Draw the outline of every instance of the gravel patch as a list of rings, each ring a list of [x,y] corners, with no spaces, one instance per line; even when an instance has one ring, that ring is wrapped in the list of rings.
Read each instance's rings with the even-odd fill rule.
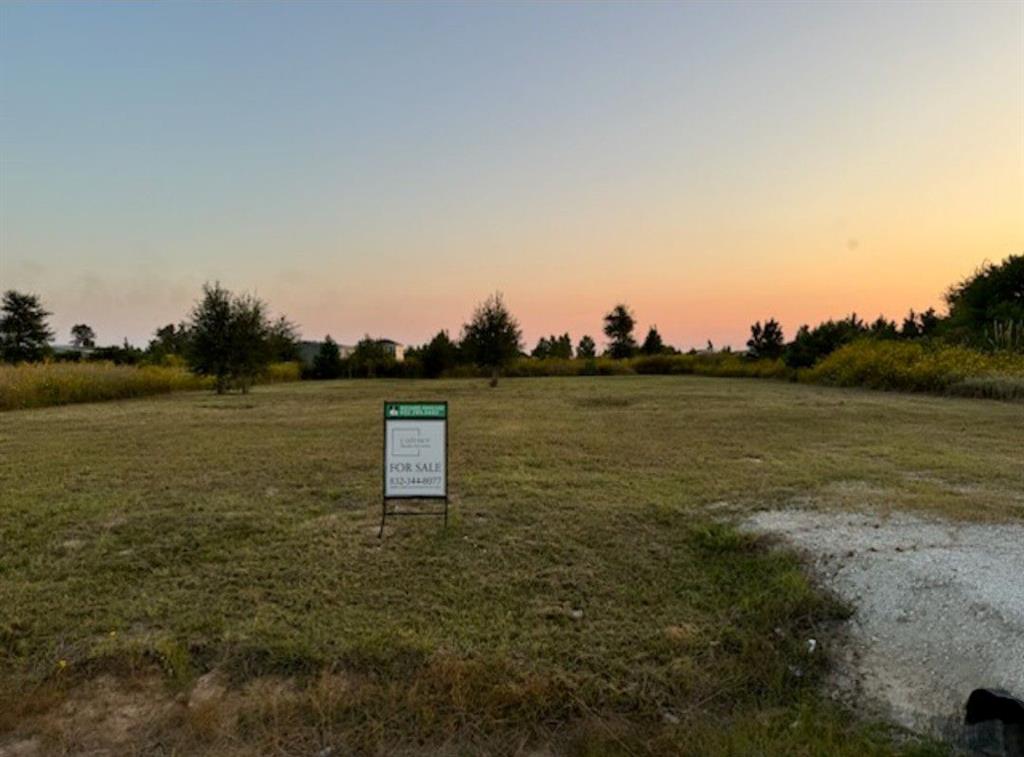
[[[1024,525],[967,524],[923,519],[903,514],[884,517],[804,511],[761,512],[743,523],[745,529],[778,536],[808,555],[816,573],[826,586],[855,608],[846,645],[838,652],[839,666],[833,685],[839,695],[854,696],[858,704],[911,730],[958,741],[963,737],[964,704],[974,688],[998,688],[1024,698]]]

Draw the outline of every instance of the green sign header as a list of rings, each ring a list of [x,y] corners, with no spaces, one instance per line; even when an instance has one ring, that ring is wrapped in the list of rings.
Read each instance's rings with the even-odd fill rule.
[[[447,407],[445,403],[390,403],[385,403],[385,419],[446,419]]]

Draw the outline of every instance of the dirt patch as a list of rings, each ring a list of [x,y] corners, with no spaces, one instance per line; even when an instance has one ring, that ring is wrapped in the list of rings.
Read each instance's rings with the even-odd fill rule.
[[[960,737],[965,702],[973,689],[990,686],[1024,696],[1024,525],[966,524],[918,518],[901,514],[883,518],[860,514],[841,514],[801,511],[762,512],[744,521],[745,529],[776,535],[807,553],[820,580],[856,609],[849,626],[849,642],[839,654],[840,665],[833,684],[836,689],[854,696],[859,704],[910,729],[955,741]]]

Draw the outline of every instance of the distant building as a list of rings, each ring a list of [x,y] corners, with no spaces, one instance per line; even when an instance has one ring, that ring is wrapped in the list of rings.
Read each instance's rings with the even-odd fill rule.
[[[379,339],[377,341],[388,355],[393,358],[396,362],[402,362],[404,359],[405,346],[399,343],[389,339]]]

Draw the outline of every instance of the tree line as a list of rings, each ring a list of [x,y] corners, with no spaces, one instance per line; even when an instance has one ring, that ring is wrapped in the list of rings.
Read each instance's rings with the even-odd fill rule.
[[[7,290],[0,306],[0,359],[10,364],[48,359],[105,360],[120,364],[151,363],[184,365],[197,374],[212,377],[218,393],[234,387],[246,392],[272,361],[295,361],[299,356],[298,328],[283,315],[271,320],[266,302],[248,294],[236,295],[216,283],[204,285],[202,296],[184,321],[157,329],[145,350],[125,344],[97,348],[95,331],[86,324],[73,325],[70,335],[74,351],[55,355],[50,345],[55,336],[47,321],[49,315],[36,295]],[[1024,351],[1024,255],[1011,255],[999,264],[987,263],[944,293],[948,311],[944,316],[930,308],[920,313],[911,310],[900,324],[880,316],[869,324],[855,314],[800,327],[788,343],[780,323],[772,317],[752,324],[744,355],[748,360],[782,360],[790,368],[808,368],[840,347],[858,339],[939,340],[986,350]],[[452,372],[463,366],[473,366],[488,373],[494,385],[505,367],[519,358],[596,360],[598,344],[587,334],[574,343],[569,333],[541,337],[529,353],[524,350],[521,327],[498,292],[477,305],[455,340],[443,329],[424,345],[408,348],[401,363],[385,350],[382,341],[368,335],[344,358],[338,345],[328,334],[304,374],[305,378],[398,376],[435,378]],[[650,326],[642,342],[636,341],[636,317],[627,304],[619,303],[604,316],[602,331],[606,341],[602,357],[619,360],[651,355],[680,354],[678,349],[666,344],[656,326]],[[709,341],[705,352],[715,351]]]

